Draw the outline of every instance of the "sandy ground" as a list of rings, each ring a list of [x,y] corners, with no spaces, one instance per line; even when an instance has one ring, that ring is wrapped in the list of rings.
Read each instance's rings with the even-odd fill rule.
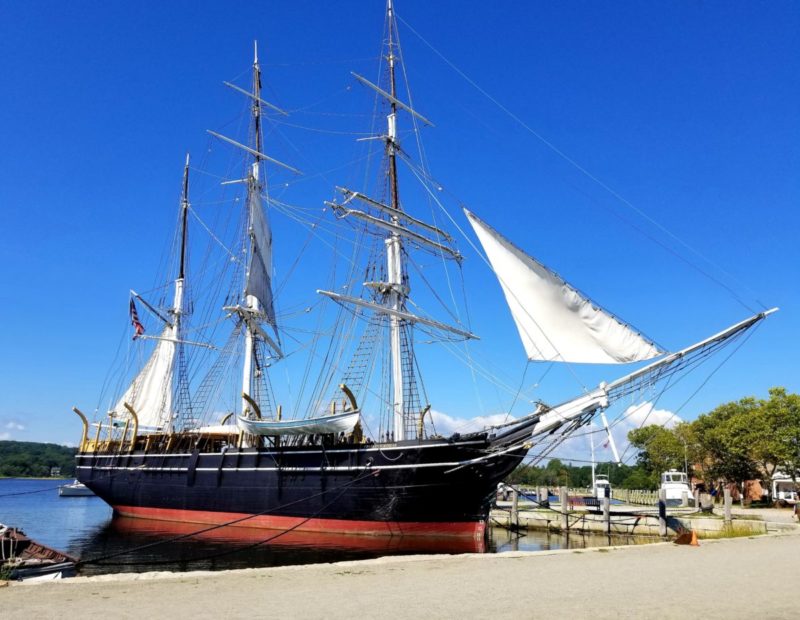
[[[800,533],[701,542],[701,547],[679,546],[669,543],[608,549],[456,556],[417,556],[299,567],[268,568],[212,573],[149,573],[137,575],[78,578],[36,585],[15,584],[0,589],[0,609],[4,618],[226,618],[282,617],[289,618],[514,618],[585,616],[596,618],[795,618],[800,616],[800,600],[797,592]]]

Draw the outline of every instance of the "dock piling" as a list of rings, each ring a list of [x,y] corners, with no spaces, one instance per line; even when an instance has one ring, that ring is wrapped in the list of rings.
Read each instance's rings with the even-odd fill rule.
[[[732,499],[730,490],[728,486],[724,486],[724,522],[726,527],[730,526],[732,522]]]
[[[519,494],[517,489],[513,487],[512,492],[511,521],[510,523],[513,530],[519,530]]]
[[[568,532],[569,528],[568,507],[568,491],[567,487],[563,486],[559,488],[559,497],[561,512],[561,528],[563,532]]]

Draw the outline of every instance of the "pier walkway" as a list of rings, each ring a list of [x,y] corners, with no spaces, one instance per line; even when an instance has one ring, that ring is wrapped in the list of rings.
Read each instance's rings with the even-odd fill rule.
[[[523,618],[589,615],[593,618],[796,618],[800,613],[800,602],[793,588],[800,555],[800,535],[795,533],[702,542],[700,547],[677,546],[670,543],[612,548],[491,555],[395,557],[369,561],[295,567],[252,569],[215,573],[152,574],[79,578],[38,585],[13,584],[0,589],[0,608],[11,618],[111,617],[116,618],[216,618],[291,617],[350,620],[365,616],[383,618]]]

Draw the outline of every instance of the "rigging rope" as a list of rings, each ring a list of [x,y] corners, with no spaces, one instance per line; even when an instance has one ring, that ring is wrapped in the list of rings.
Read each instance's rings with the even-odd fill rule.
[[[399,15],[395,14],[398,19],[443,61],[469,84],[484,96],[518,124],[561,158],[603,189],[616,199],[663,232],[678,243],[735,282],[744,286],[739,280],[696,249],[685,242],[663,225],[640,209],[569,156],[532,128],[528,124],[506,107],[469,77],[451,61],[447,58]],[[749,311],[754,313],[753,309],[739,297],[733,289],[696,264],[686,261],[692,268],[728,292],[739,303]],[[756,300],[765,311],[768,307]]]

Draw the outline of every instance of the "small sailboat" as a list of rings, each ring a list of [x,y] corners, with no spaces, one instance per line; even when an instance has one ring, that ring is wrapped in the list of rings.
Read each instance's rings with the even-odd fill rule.
[[[441,343],[478,338],[456,315],[450,324],[419,310],[412,295],[413,256],[421,252],[441,263],[460,265],[462,257],[451,233],[413,212],[411,200],[401,199],[401,164],[412,165],[400,142],[400,123],[432,125],[402,94],[397,84],[400,59],[392,1],[387,2],[385,85],[354,74],[356,82],[372,94],[385,113],[385,132],[368,139],[382,146],[381,192],[339,186],[324,215],[355,236],[354,248],[367,248],[368,264],[350,269],[348,282],[329,287],[308,281],[308,290],[338,312],[328,332],[316,334],[307,349],[320,366],[297,377],[297,384],[313,386],[307,405],[290,414],[278,403],[270,379],[272,367],[285,363],[286,333],[276,312],[270,208],[281,205],[270,193],[264,170],[298,172],[266,152],[263,125],[268,114],[283,116],[286,112],[261,98],[261,66],[255,49],[250,90],[226,83],[249,103],[249,130],[244,141],[208,132],[243,159],[244,177],[223,182],[244,189],[235,204],[241,215],[237,241],[224,242],[224,234],[202,223],[200,234],[209,233],[208,245],[223,256],[208,283],[192,282],[189,270],[189,226],[197,217],[190,204],[188,157],[184,169],[172,279],[157,291],[166,298],[162,304],[132,291],[129,312],[142,362],[130,382],[93,423],[78,409],[84,428],[77,457],[78,479],[122,515],[180,522],[271,528],[292,532],[336,532],[395,536],[428,535],[484,537],[490,505],[498,485],[535,446],[541,459],[615,403],[692,367],[693,362],[719,350],[769,315],[762,312],[680,351],[669,353],[585,296],[470,211],[465,212],[498,279],[529,361],[606,364],[645,363],[643,367],[558,404],[541,404],[520,418],[466,433],[443,436],[435,431],[415,349],[419,332]],[[212,312],[193,325],[191,292],[205,294]],[[137,303],[160,327],[150,336],[139,319]],[[417,167],[409,174],[429,183]]]
[[[72,483],[60,486],[58,492],[60,497],[79,497],[94,496],[93,491],[77,480],[74,480]]]

